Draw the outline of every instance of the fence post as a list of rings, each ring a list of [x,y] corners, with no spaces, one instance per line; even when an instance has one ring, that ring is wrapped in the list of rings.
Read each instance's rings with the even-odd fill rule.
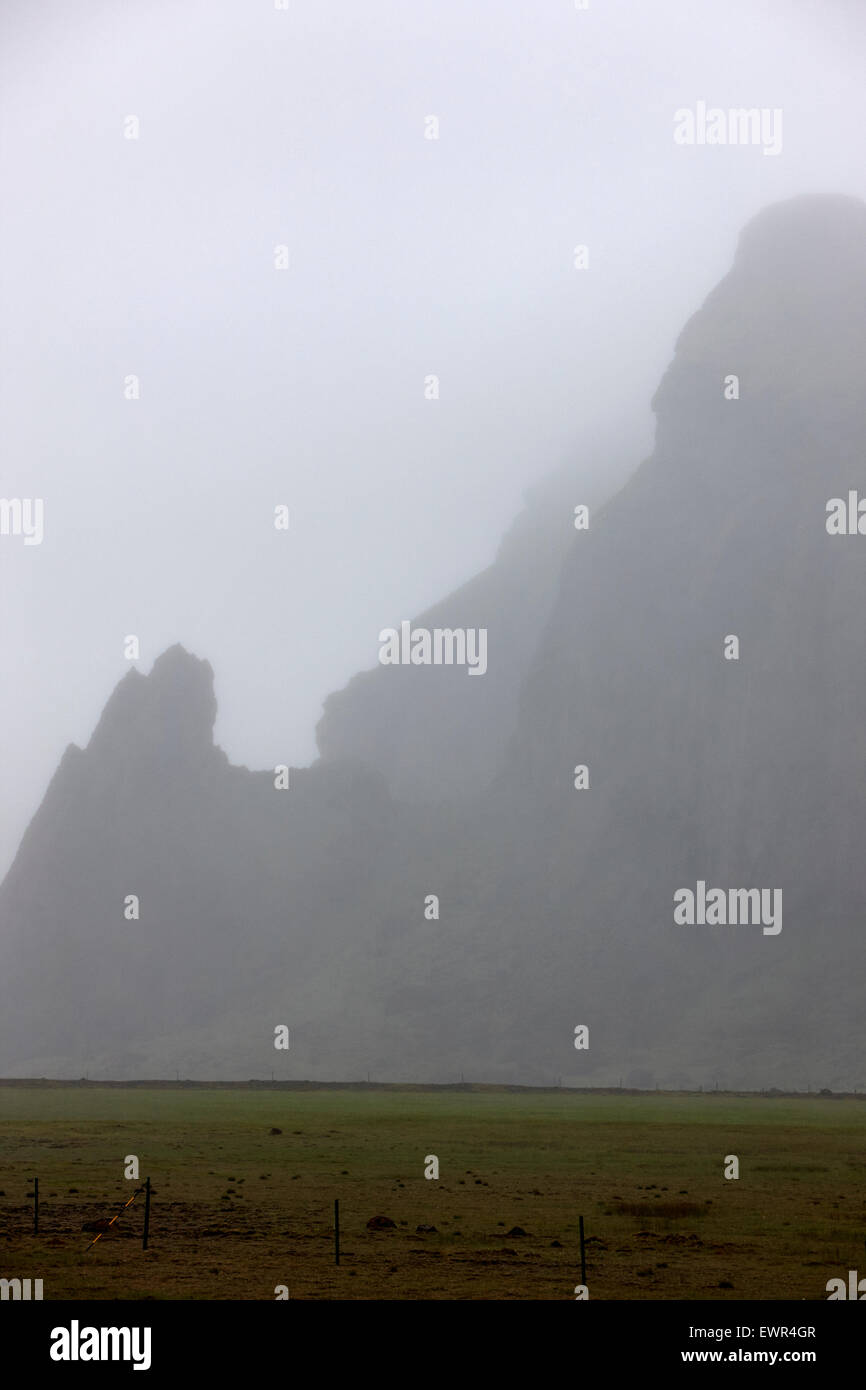
[[[142,1249],[146,1250],[148,1247],[150,1212],[150,1198],[151,1194],[150,1185],[150,1179],[148,1175],[145,1182],[145,1201],[144,1224],[142,1243]]]
[[[586,1283],[585,1243],[584,1238],[584,1218],[581,1214],[579,1219],[580,1254],[581,1262],[581,1283],[585,1285]]]

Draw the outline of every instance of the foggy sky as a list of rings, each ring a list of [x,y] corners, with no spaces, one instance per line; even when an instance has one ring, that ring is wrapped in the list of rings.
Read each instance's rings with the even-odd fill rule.
[[[376,665],[378,630],[411,617],[490,561],[528,486],[569,459],[614,489],[610,459],[626,445],[636,466],[652,447],[650,400],[683,324],[730,265],[740,227],[764,205],[800,192],[866,193],[863,157],[862,18],[855,4],[596,1],[583,13],[569,0],[409,0],[300,4],[278,12],[270,0],[6,4],[0,14],[0,362],[1,496],[44,498],[46,535],[40,547],[0,536],[0,874],[5,870],[67,742],[86,743],[111,689],[126,672],[123,637],[140,636],[143,671],[176,640],[214,664],[219,711],[216,736],[233,761],[256,767],[309,762],[322,699],[359,669]],[[673,113],[698,103],[783,109],[783,150],[675,146]],[[275,504],[290,506],[290,531],[273,530]],[[140,376],[141,400],[124,400],[124,376]],[[289,271],[274,270],[273,247],[289,245]],[[426,374],[439,375],[441,399],[424,400]],[[590,269],[573,269],[575,244],[589,246]],[[140,139],[124,139],[124,118],[139,116]],[[440,139],[423,138],[429,114],[440,119]]]

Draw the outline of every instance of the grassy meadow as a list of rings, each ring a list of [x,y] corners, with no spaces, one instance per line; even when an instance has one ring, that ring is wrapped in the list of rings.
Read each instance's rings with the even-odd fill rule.
[[[45,1299],[274,1299],[278,1284],[294,1299],[573,1299],[580,1276],[578,1217],[585,1218],[587,1283],[591,1300],[826,1300],[826,1280],[866,1266],[866,1101],[850,1098],[507,1091],[486,1087],[308,1089],[57,1086],[0,1085],[0,1277],[43,1278]],[[139,1198],[88,1252],[84,1223],[113,1215],[139,1183],[124,1180],[124,1159],[133,1153],[153,1185],[150,1248],[142,1252],[143,1199]],[[340,1200],[341,1264],[334,1266],[333,1199]],[[40,1230],[32,1233],[32,1180],[39,1177]],[[726,1155],[739,1158],[739,1180],[724,1179]],[[439,1158],[439,1180],[423,1176],[429,1155]],[[381,1215],[395,1227],[369,1231],[366,1222]]]

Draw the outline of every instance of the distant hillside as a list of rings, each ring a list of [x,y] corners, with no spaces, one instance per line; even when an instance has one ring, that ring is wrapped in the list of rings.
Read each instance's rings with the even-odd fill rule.
[[[489,663],[484,678],[468,678],[464,666],[381,666],[356,675],[344,689],[328,697],[316,734],[321,755],[326,762],[355,757],[380,770],[397,798],[414,803],[473,797],[492,781],[516,727],[519,695],[557,593],[561,569],[572,542],[574,506],[596,504],[599,489],[595,471],[564,468],[533,490],[520,517],[504,540],[494,563],[443,601],[411,620],[413,628],[486,629]],[[623,469],[609,459],[608,473],[616,477]]]
[[[861,842],[866,808],[866,535],[828,535],[827,499],[866,493],[866,205],[848,198],[810,198],[769,207],[745,228],[732,269],[686,326],[655,398],[656,448],[617,495],[592,512],[589,530],[550,540],[549,517],[583,498],[555,489],[490,570],[416,623],[490,626],[491,671],[475,680],[462,670],[378,668],[329,701],[320,731],[321,760],[275,791],[273,772],[232,767],[211,741],[215,709],[210,667],[174,647],[146,677],[131,673],[114,692],[87,750],[68,749],[0,893],[0,1074],[227,1077],[406,1080],[598,1085],[849,1090],[866,1084],[861,994],[866,878]],[[782,928],[675,923],[675,893],[718,889],[782,891]],[[124,896],[141,895],[141,921],[124,921]],[[291,1026],[291,1051],[274,1052],[273,1028]],[[494,638],[512,657],[494,680]],[[579,1024],[589,1026],[589,1050],[572,1045]],[[439,920],[424,917],[428,894],[440,898]],[[575,789],[575,767],[586,764],[589,788]],[[740,659],[724,658],[734,636]]]

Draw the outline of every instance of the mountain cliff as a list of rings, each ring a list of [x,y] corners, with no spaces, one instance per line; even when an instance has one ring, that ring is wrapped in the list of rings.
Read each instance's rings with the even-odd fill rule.
[[[344,689],[327,698],[317,732],[318,750],[325,763],[351,757],[383,771],[395,796],[412,804],[471,798],[488,785],[498,769],[516,727],[519,695],[558,590],[560,572],[569,549],[575,505],[595,506],[599,493],[598,479],[590,468],[564,467],[531,491],[523,511],[502,543],[493,565],[412,621],[412,628],[486,630],[488,663],[484,678],[466,679],[466,669],[456,666],[382,666],[357,674]],[[607,467],[615,476],[619,460],[610,459]]]
[[[544,523],[485,574],[417,623],[491,628],[489,674],[470,680],[463,669],[380,667],[329,700],[319,733],[322,758],[278,791],[272,773],[233,767],[211,740],[215,709],[211,668],[175,647],[144,677],[132,671],[116,689],[86,750],[68,749],[0,892],[0,1070],[10,1074],[261,1076],[447,1080],[455,1078],[596,1084],[863,1085],[862,969],[866,874],[860,847],[866,800],[866,535],[828,533],[827,502],[866,494],[866,205],[849,198],[797,199],[765,210],[743,232],[731,270],[685,327],[655,398],[655,450],[580,532],[572,527],[573,488],[551,494]],[[676,921],[678,893],[781,892],[778,927]],[[501,650],[513,636],[513,656],[501,683],[492,682],[494,637]],[[291,1051],[274,1052],[273,1030],[291,1026]],[[550,519],[562,508],[561,545],[549,546]],[[575,1027],[589,1027],[589,1049],[574,1049]],[[129,894],[140,896],[139,920],[123,915]],[[439,896],[439,918],[424,916],[429,894]]]

